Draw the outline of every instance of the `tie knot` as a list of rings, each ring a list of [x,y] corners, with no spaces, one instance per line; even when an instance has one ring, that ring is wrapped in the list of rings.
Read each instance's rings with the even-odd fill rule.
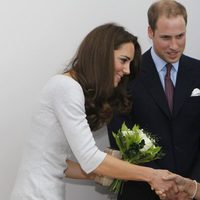
[[[167,63],[166,66],[166,76],[169,77],[170,75],[171,70],[172,68],[172,64],[171,63]]]

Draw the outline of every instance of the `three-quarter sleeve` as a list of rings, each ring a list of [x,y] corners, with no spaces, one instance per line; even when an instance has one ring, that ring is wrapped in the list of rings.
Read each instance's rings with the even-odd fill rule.
[[[69,77],[62,76],[56,85],[54,93],[53,104],[54,111],[60,125],[73,153],[81,166],[81,167],[86,173],[90,173],[92,171],[97,168],[104,159],[106,155],[104,152],[100,151],[96,145],[94,138],[86,118],[85,109],[85,100],[83,92],[81,87],[76,81]]]

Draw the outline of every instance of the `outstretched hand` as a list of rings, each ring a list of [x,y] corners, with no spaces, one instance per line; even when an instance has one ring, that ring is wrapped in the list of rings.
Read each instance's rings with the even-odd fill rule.
[[[150,185],[152,190],[155,190],[156,194],[159,195],[160,199],[176,199],[177,196],[179,192],[178,186],[176,184],[175,180],[164,180],[164,177],[167,177],[172,173],[167,170],[154,170],[154,173],[150,181],[149,182]]]
[[[169,181],[175,181],[180,192],[180,193],[185,194],[187,195],[187,199],[193,199],[197,192],[197,182],[187,178],[185,178],[179,175],[171,173],[171,174],[165,177],[163,177],[164,180]]]
[[[161,200],[188,200],[192,199],[188,197],[190,196],[185,192],[183,192],[179,191],[176,195],[171,195],[169,192],[168,194],[164,193],[161,191],[155,191],[155,192],[159,197]]]

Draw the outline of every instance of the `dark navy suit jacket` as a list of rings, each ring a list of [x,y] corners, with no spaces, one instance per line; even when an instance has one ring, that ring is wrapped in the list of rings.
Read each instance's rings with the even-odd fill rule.
[[[133,105],[131,113],[127,116],[114,116],[112,122],[108,125],[108,129],[111,147],[116,148],[115,142],[112,136],[111,132],[120,128],[122,122],[125,121],[130,128],[134,124],[139,124],[141,128],[143,128],[155,135],[159,140],[159,145],[161,145],[165,154],[163,158],[147,164],[150,167],[162,169],[167,169],[183,176],[192,178],[200,181],[200,96],[195,97],[191,97],[192,89],[199,88],[200,90],[200,61],[184,55],[180,58],[179,66],[174,94],[173,112],[171,114],[169,109],[164,91],[158,74],[150,53],[149,49],[142,57],[141,71],[138,77],[132,82],[130,86],[133,99]],[[122,193],[118,199],[128,200],[129,199],[143,200],[150,199],[154,200],[157,198],[154,192],[152,192],[148,184],[142,182],[138,183],[129,181],[124,185]]]

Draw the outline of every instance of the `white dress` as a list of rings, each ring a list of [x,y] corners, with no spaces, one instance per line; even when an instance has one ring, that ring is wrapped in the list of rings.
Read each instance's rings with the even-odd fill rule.
[[[63,170],[67,167],[65,160],[70,157],[72,152],[80,164],[83,170],[88,173],[94,170],[105,158],[106,154],[98,149],[94,140],[93,135],[86,120],[85,109],[85,101],[83,92],[81,86],[75,80],[70,77],[62,75],[56,75],[49,80],[42,91],[36,111],[33,116],[31,133],[29,138],[21,165],[13,191],[11,195],[11,200],[65,200],[65,187]]]

